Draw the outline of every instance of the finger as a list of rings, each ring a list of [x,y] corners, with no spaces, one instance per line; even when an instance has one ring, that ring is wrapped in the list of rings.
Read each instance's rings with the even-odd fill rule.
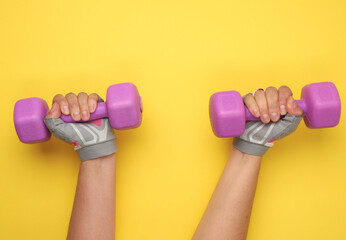
[[[79,108],[81,112],[81,117],[83,121],[87,121],[90,117],[88,102],[88,94],[84,92],[80,92],[82,93],[79,93],[77,99],[78,97]]]
[[[252,115],[256,117],[260,117],[259,108],[257,104],[253,95],[251,94],[247,94],[244,99],[244,102],[247,107]]]
[[[81,117],[80,116],[80,110],[78,101],[77,97],[74,93],[70,93],[65,96],[67,100],[69,108],[69,110],[73,119],[76,121],[80,121]]]
[[[288,98],[293,95],[292,92],[289,87],[285,86],[281,86],[278,91],[279,91],[279,95],[280,113],[281,115],[285,115],[287,112],[286,106]]]
[[[268,106],[270,119],[275,122],[279,120],[280,118],[279,103],[278,90],[274,87],[268,87],[265,92],[266,97]]]
[[[67,100],[66,99],[63,95],[59,94],[57,95],[53,98],[53,103],[55,103],[56,102],[59,106],[61,112],[66,115],[70,114],[70,113]]]
[[[59,118],[61,116],[61,112],[59,106],[60,105],[56,102],[54,102],[51,109],[45,117],[46,119],[55,118]]]
[[[267,102],[264,91],[263,89],[256,91],[254,97],[257,104],[259,108],[261,121],[264,123],[269,123],[270,121],[270,119],[268,113],[268,109]]]
[[[95,112],[97,104],[99,97],[96,93],[92,93],[94,94],[90,94],[88,98],[88,104],[90,113],[91,113]]]
[[[295,101],[292,96],[290,96],[287,101],[287,112],[293,115],[299,116],[297,115],[302,115],[303,113],[302,109],[299,107]]]

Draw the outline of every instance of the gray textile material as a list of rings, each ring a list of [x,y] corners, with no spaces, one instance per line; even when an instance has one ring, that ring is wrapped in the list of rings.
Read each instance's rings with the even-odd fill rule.
[[[49,119],[44,119],[45,124],[52,134],[56,137],[68,143],[71,143],[75,145],[75,149],[79,155],[82,161],[93,159],[109,155],[113,153],[117,152],[116,136],[109,122],[108,118],[104,118],[99,120],[100,126],[93,123],[66,123],[59,118],[53,118]]]
[[[235,147],[242,152],[253,155],[260,156],[264,155],[269,148],[263,145],[258,144],[245,141],[237,137],[238,138],[234,138],[233,145]]]
[[[108,142],[100,143],[95,145],[87,146],[77,150],[77,152],[82,161],[85,161],[91,159],[95,159],[100,157],[109,155],[117,151],[117,147],[116,146],[115,141],[106,141]]]
[[[252,121],[246,124],[245,132],[241,136],[234,139],[233,144],[240,151],[248,154],[260,156],[264,155],[267,150],[275,144],[269,141],[277,140],[282,138],[290,134],[295,131],[299,124],[303,116],[296,116],[288,114],[276,122],[271,122],[266,124],[259,121]]]

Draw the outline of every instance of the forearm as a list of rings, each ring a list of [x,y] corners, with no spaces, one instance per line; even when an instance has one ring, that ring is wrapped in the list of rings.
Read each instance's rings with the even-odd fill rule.
[[[115,154],[111,154],[111,155],[96,159],[87,161],[81,163],[78,181],[73,209],[71,217],[67,240],[74,240],[81,239],[86,240],[91,239],[106,240],[115,238]]]
[[[193,239],[198,240],[206,239],[210,240],[219,239],[238,239],[236,240],[246,239],[253,201],[255,193],[261,161],[261,157],[245,154],[234,148],[233,148],[232,152],[214,192],[206,210],[196,231]]]

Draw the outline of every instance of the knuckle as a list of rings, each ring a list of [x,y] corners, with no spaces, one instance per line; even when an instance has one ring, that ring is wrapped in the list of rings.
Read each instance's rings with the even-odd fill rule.
[[[266,90],[267,92],[268,90],[271,91],[277,91],[277,89],[275,87],[271,86],[267,87]]]
[[[249,94],[246,94],[244,98],[244,102],[251,102],[251,101],[253,97],[251,93],[247,93]]]
[[[53,99],[60,99],[65,97],[61,94],[56,94]]]
[[[271,86],[267,88],[265,92],[267,94],[265,95],[270,95],[271,96],[276,94],[278,90],[274,87]]]
[[[64,96],[67,98],[71,98],[76,96],[75,93],[71,92],[70,92]]]
[[[85,92],[81,92],[78,94],[78,98],[85,97],[86,97],[89,95]]]
[[[261,90],[256,90],[255,94],[254,95],[255,98],[258,98],[264,96],[264,90],[260,89]]]
[[[289,90],[291,89],[287,86],[285,85],[281,85],[283,86],[280,86],[279,90]]]
[[[292,91],[291,90],[288,86],[284,85],[279,88],[279,91],[282,95],[282,93],[286,94],[285,93],[292,95]]]
[[[99,98],[99,97],[96,93],[92,93],[94,94],[89,95],[89,99],[87,100],[92,101],[93,101],[97,102]]]
[[[65,98],[62,94],[58,94],[56,95],[55,95],[52,102],[55,103],[53,102],[58,102],[59,103],[64,101],[65,99]]]

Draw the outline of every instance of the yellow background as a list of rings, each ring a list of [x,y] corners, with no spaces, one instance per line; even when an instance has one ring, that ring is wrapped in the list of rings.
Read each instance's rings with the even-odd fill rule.
[[[229,155],[232,139],[219,139],[214,136],[209,123],[208,108],[209,97],[216,91],[238,90],[242,95],[261,87],[289,85],[299,99],[301,87],[312,82],[333,81],[338,87],[342,102],[346,102],[345,96],[346,78],[346,1],[185,1],[37,1],[1,0],[0,5],[0,77],[1,81],[0,164],[0,239],[65,239],[74,196],[80,161],[71,146],[54,139],[42,144],[28,145],[20,143],[16,135],[12,117],[14,104],[18,99],[36,96],[44,98],[50,103],[55,94],[81,91],[96,92],[105,97],[107,87],[112,84],[132,81],[140,91],[144,106],[143,125],[138,129],[118,132],[119,151],[117,155],[116,184],[116,240],[144,239],[175,240],[190,239],[201,217]],[[346,239],[346,165],[344,111],[339,126],[331,129],[311,130],[302,123],[293,135],[277,143],[265,156],[262,166],[248,234],[248,240],[323,239]]]

